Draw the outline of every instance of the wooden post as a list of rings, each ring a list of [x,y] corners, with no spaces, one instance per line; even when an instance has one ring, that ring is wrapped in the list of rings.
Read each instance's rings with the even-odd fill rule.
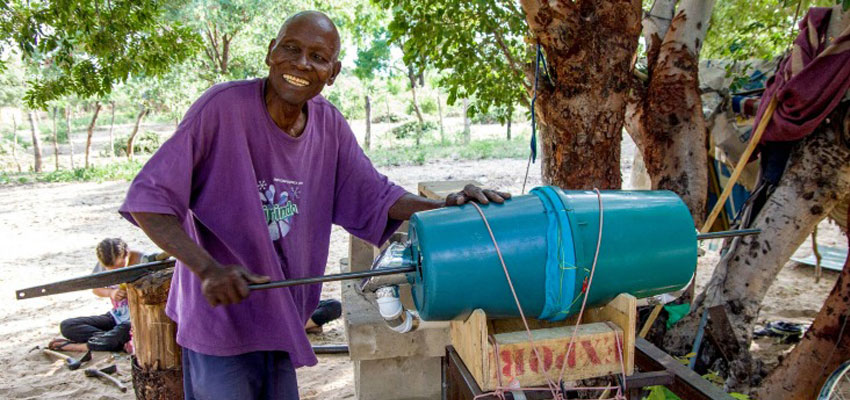
[[[176,342],[177,326],[164,312],[170,286],[173,268],[156,272],[127,285],[127,290],[133,329],[133,343],[135,349],[133,363],[133,380],[136,398],[142,400],[177,400],[183,398],[181,351]]]

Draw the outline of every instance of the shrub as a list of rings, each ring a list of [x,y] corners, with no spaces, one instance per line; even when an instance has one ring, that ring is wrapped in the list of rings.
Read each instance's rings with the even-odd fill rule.
[[[160,135],[152,131],[146,131],[134,139],[133,150],[134,154],[153,154],[161,145]],[[130,135],[118,138],[117,137],[114,143],[113,151],[116,156],[122,156],[126,155],[127,143]]]
[[[415,137],[417,131],[421,129],[423,135],[429,132],[433,132],[439,129],[438,125],[431,121],[427,121],[422,125],[417,121],[411,121],[398,126],[392,129],[391,132],[397,139],[402,139],[410,137]]]
[[[396,114],[381,114],[373,117],[372,120],[373,123],[395,123],[403,121],[407,118]]]
[[[428,97],[423,98],[419,104],[420,110],[423,114],[434,115],[437,111],[437,105],[436,100]],[[407,114],[411,115],[415,113],[415,109],[412,102],[408,102]]]

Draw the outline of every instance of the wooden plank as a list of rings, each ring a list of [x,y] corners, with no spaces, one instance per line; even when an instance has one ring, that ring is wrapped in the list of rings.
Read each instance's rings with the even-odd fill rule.
[[[472,184],[480,187],[482,184],[473,180],[459,180],[455,181],[438,181],[420,182],[418,186],[419,194],[433,200],[442,200],[452,193],[461,191],[468,184]]]
[[[619,327],[624,333],[622,343],[621,341],[627,375],[631,375],[634,371],[634,344],[636,320],[636,298],[628,294],[621,294],[604,306],[586,308],[582,323],[610,321]],[[520,318],[510,318],[512,319],[490,320],[489,325],[491,334],[526,330]],[[554,322],[532,319],[527,320],[530,330],[562,327],[575,326],[577,315],[562,321]]]
[[[367,242],[350,234],[348,258],[349,259],[348,270],[342,272],[357,272],[370,270],[373,260],[374,250],[372,245]]]
[[[622,330],[612,324],[600,322],[580,325],[576,327],[570,326],[533,330],[535,353],[526,331],[493,334],[497,347],[488,343],[487,355],[491,366],[484,380],[479,382],[484,390],[490,390],[499,386],[499,375],[504,386],[516,378],[520,386],[527,387],[545,384],[547,375],[551,379],[557,379],[565,363],[564,380],[575,380],[608,375],[622,372],[620,353],[617,349],[616,342],[622,335]],[[565,354],[574,332],[573,349],[565,361]],[[537,353],[542,358],[538,360]]]
[[[582,322],[599,322],[608,321],[618,326],[623,332],[623,339],[621,343],[625,363],[626,375],[631,375],[634,371],[634,347],[636,324],[636,297],[625,293],[619,295],[603,307],[588,308]]]
[[[451,343],[454,347],[463,361],[465,365],[477,382],[482,382],[489,370],[489,360],[487,355],[488,343],[488,334],[486,314],[480,309],[475,309],[465,321],[452,321],[450,325],[450,331]]]
[[[521,318],[511,318],[507,319],[490,320],[488,324],[491,334],[518,331],[525,331],[525,327]],[[527,321],[529,328],[533,330],[538,329],[544,329],[570,326],[574,325],[574,322],[572,323],[568,320],[552,322],[530,318]]]
[[[733,400],[733,398],[718,387],[709,382],[683,365],[678,361],[643,338],[637,338],[635,342],[635,364],[643,371],[649,371],[666,370],[673,374],[673,383],[666,386],[680,398],[692,400]]]

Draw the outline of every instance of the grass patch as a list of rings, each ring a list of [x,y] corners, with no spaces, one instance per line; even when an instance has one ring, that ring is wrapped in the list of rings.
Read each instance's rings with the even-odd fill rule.
[[[524,159],[528,157],[529,151],[527,139],[519,138],[510,141],[497,139],[474,141],[467,145],[435,142],[416,147],[412,145],[387,148],[372,149],[366,152],[376,166],[421,165],[429,161],[444,159],[459,159],[472,160],[508,158],[513,159]]]
[[[144,161],[136,159],[132,161],[126,160],[100,166],[94,166],[87,168],[77,168],[73,170],[61,170],[38,174],[34,173],[16,173],[0,172],[0,184],[4,185],[15,184],[22,184],[34,182],[77,182],[130,181],[136,176],[144,164]]]

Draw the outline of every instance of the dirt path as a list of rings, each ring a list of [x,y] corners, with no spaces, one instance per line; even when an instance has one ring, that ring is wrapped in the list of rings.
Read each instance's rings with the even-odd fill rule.
[[[120,218],[116,212],[129,185],[125,182],[46,184],[0,187],[0,263],[3,267],[0,277],[0,295],[7,300],[0,302],[0,363],[5,366],[0,372],[0,398],[27,398],[132,399],[132,393],[123,394],[104,383],[84,376],[81,371],[69,371],[37,351],[29,352],[36,345],[45,345],[49,339],[57,335],[59,321],[74,316],[104,313],[109,307],[108,301],[96,298],[89,292],[78,292],[22,301],[12,301],[13,290],[88,273],[95,262],[94,245],[105,237],[122,237],[135,249],[148,250],[153,248],[142,232]],[[524,160],[487,160],[483,161],[453,161],[430,163],[423,166],[399,167],[381,169],[393,180],[413,192],[418,181],[456,179],[475,179],[487,186],[519,193],[526,164]],[[815,285],[810,268],[791,267],[783,270],[765,302],[761,319],[779,318],[810,321],[834,283],[836,275],[828,272],[820,284]],[[299,370],[302,399],[349,399],[354,397],[353,369],[346,356],[321,356],[318,366]],[[347,234],[339,228],[333,228],[327,273],[339,272],[339,260],[347,255]],[[344,343],[342,322],[331,322],[323,334],[310,336],[315,344]],[[845,245],[835,227],[825,223],[820,226],[821,244]],[[130,382],[128,356],[115,353],[122,381]],[[717,256],[711,252],[701,261],[700,282],[705,281]],[[325,286],[324,297],[340,298],[339,284]],[[529,186],[539,185],[539,164],[532,167]],[[624,158],[624,172],[628,174],[630,161]]]

